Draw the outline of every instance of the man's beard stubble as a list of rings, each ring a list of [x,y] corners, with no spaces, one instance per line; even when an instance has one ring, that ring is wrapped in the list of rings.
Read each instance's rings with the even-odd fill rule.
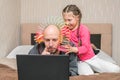
[[[57,54],[55,53],[59,50],[55,48],[54,48],[50,46],[49,48],[48,46],[48,52],[50,52],[50,54]]]

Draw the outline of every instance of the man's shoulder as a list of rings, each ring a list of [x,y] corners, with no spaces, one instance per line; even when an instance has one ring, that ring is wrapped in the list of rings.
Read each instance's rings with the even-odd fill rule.
[[[45,46],[44,42],[42,42],[38,44],[37,42],[31,50],[30,50],[29,54],[39,54],[44,50]]]
[[[40,46],[41,46],[45,47],[45,43],[43,42],[39,43],[38,45],[38,43],[35,45]]]

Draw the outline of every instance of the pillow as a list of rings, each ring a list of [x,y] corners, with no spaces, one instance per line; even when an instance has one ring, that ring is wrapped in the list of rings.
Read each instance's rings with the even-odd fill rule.
[[[19,54],[28,54],[30,50],[33,46],[31,45],[20,45],[22,46],[18,46],[11,51],[8,55],[7,58],[16,58],[16,55]]]

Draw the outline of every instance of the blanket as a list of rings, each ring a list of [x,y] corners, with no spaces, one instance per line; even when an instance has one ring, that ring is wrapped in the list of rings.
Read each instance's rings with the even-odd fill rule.
[[[16,60],[15,59],[1,58],[0,59],[0,80],[18,80],[17,77],[17,71],[16,68],[17,70],[16,64]]]
[[[0,59],[0,80],[18,80],[17,70],[16,65],[16,60],[14,59],[9,59],[3,58],[5,59]],[[120,73],[98,73],[100,74],[90,75],[83,75],[75,76],[71,76],[69,80],[120,80]]]
[[[70,77],[70,80],[120,80],[120,73],[99,73],[101,74],[93,75],[86,75],[74,76]]]
[[[0,80],[18,80],[17,77],[17,71],[11,68],[6,65],[2,64],[0,64]]]

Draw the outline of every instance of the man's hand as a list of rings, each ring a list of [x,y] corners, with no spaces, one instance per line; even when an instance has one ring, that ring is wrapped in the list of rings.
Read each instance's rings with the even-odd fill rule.
[[[45,48],[41,55],[50,55],[50,52],[48,52],[47,48]]]

